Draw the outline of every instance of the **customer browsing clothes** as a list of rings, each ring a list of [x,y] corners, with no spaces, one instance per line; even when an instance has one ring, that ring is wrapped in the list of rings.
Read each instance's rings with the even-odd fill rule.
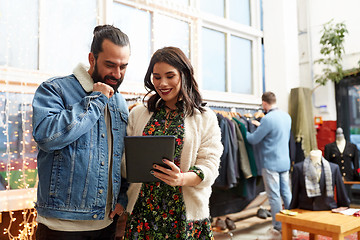
[[[278,236],[281,236],[281,222],[275,220],[275,216],[282,208],[282,199],[284,204],[284,208],[288,210],[292,198],[290,189],[289,180],[290,161],[289,152],[289,145],[291,125],[291,117],[286,113],[280,110],[276,106],[276,97],[274,93],[270,92],[265,92],[262,96],[262,106],[265,112],[265,116],[261,120],[261,122],[254,121],[253,123],[259,127],[253,132],[247,132],[247,139],[250,144],[259,144],[262,173],[265,188],[271,209],[273,229],[270,230],[271,234]]]

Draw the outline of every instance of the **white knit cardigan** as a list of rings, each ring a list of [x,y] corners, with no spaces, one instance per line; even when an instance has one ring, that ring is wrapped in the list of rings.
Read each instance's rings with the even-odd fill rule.
[[[185,117],[184,125],[185,129],[184,142],[183,148],[181,153],[180,168],[183,172],[187,172],[191,166],[195,166],[201,169],[204,174],[204,180],[195,187],[183,186],[183,194],[186,210],[187,220],[200,220],[209,217],[209,200],[211,193],[211,187],[219,173],[218,169],[223,149],[221,141],[221,134],[216,115],[211,109],[205,107],[206,111],[202,113],[196,109],[194,115],[190,117]],[[146,125],[153,113],[150,113],[144,105],[140,105],[135,107],[130,111],[127,130],[128,136],[141,136]],[[131,183],[127,192],[128,200],[127,211],[131,213],[138,197],[142,183]]]

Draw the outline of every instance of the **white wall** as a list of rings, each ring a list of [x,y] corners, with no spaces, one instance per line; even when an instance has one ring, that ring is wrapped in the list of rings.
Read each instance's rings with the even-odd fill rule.
[[[291,89],[300,86],[299,73],[298,40],[297,15],[297,0],[264,0],[263,3],[264,42],[265,54],[265,90],[274,92],[277,97],[277,104],[279,108],[285,111],[288,111],[288,97]]]
[[[341,22],[345,23],[349,32],[346,36],[344,45],[345,49],[345,54],[343,61],[343,66],[345,70],[357,67],[357,63],[360,58],[360,45],[358,41],[360,38],[360,29],[358,25],[360,21],[359,11],[360,7],[360,0],[348,0],[344,1],[334,0],[298,0],[299,43],[300,81],[300,86],[312,88],[315,87],[313,80],[316,75],[322,73],[320,65],[314,65],[312,62],[321,57],[320,50],[321,47],[319,43],[321,35],[320,31],[322,28],[323,24],[333,19],[335,23]],[[333,82],[328,82],[326,86],[317,88],[314,92],[313,99],[315,116],[322,116],[324,120],[336,120],[335,90]],[[327,105],[326,111],[320,111],[319,105]]]

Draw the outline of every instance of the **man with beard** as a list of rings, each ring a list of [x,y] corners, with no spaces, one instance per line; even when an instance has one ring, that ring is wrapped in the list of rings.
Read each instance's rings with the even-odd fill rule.
[[[130,55],[130,46],[128,36],[115,27],[110,25],[95,26],[91,50],[88,57],[90,69],[80,64],[74,69],[73,74],[65,77],[52,78],[42,83],[36,91],[33,102],[33,136],[38,145],[39,149],[37,160],[39,180],[36,205],[38,226],[35,239],[77,239],[114,239],[118,215],[122,215],[127,204],[126,190],[128,185],[121,177],[121,164],[128,114],[127,104],[122,96],[117,90],[124,78]]]

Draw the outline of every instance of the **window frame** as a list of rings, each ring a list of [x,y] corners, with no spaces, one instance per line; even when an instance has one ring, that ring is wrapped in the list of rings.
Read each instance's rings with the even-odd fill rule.
[[[199,81],[200,88],[204,99],[221,105],[228,103],[232,104],[247,105],[256,105],[253,107],[258,107],[259,101],[263,91],[262,80],[263,69],[262,68],[262,49],[261,44],[263,36],[263,33],[260,29],[260,1],[250,1],[250,17],[251,26],[243,25],[227,19],[229,15],[229,7],[228,0],[225,0],[225,18],[221,18],[207,13],[201,13],[201,22],[199,28],[204,27],[225,33],[226,48],[226,67],[225,92],[221,92],[205,90],[201,88],[203,82]],[[228,91],[231,89],[231,81],[230,70],[231,62],[229,53],[231,45],[231,36],[234,36],[246,39],[251,41],[252,51],[252,94],[247,94],[233,93]],[[202,69],[198,69],[198,76],[196,77],[202,76]],[[201,39],[197,40],[200,44]],[[236,99],[242,99],[237,102]]]
[[[205,101],[210,102],[226,104],[236,104],[240,106],[247,105],[254,105],[254,109],[259,107],[259,100],[263,91],[262,46],[263,33],[260,24],[260,0],[250,1],[250,26],[244,25],[236,22],[229,19],[229,1],[225,0],[225,18],[219,17],[200,11],[200,1],[190,1],[189,6],[184,6],[164,0],[155,0],[151,2],[144,0],[106,0],[112,3],[115,2],[119,3],[151,12],[152,16],[156,14],[162,14],[189,23],[190,31],[190,58],[195,72],[195,76],[198,81],[202,95]],[[211,91],[202,89],[202,81],[201,54],[202,50],[201,45],[201,28],[204,27],[225,33],[226,65],[225,88],[226,92]],[[231,87],[230,66],[230,35],[237,37],[243,38],[251,41],[252,63],[252,94],[247,94],[233,93],[229,92]],[[123,89],[128,92],[132,89],[140,90],[144,87],[130,81],[124,81]],[[154,51],[154,45],[152,42],[152,54]],[[140,93],[146,93],[143,89]],[[112,19],[108,19],[110,23]]]

